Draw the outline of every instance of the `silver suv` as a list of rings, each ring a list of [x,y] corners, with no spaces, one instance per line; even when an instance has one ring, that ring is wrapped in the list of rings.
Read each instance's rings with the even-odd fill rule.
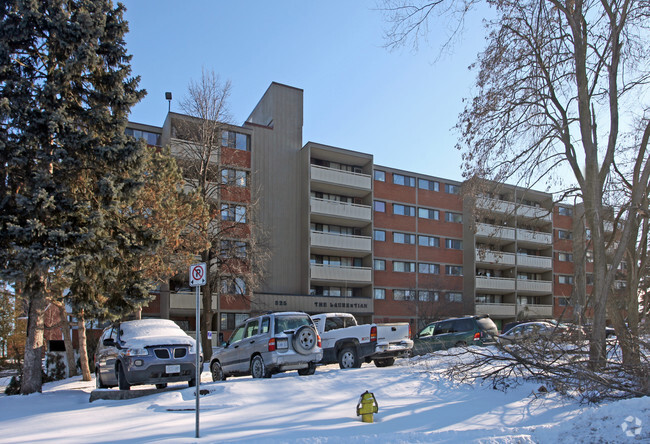
[[[144,319],[123,322],[106,328],[102,334],[95,355],[95,371],[97,388],[104,388],[118,386],[120,390],[129,390],[132,385],[145,384],[155,384],[157,388],[165,388],[169,382],[187,381],[190,387],[196,386],[196,341],[188,335],[173,321],[165,319]]]
[[[237,376],[250,375],[254,378],[269,378],[273,374],[296,369],[300,375],[314,375],[316,365],[322,358],[321,340],[311,319],[305,312],[281,312],[271,313],[248,319],[234,330],[228,342],[222,347],[215,349],[211,358],[210,367],[213,381],[225,380],[229,376]]]

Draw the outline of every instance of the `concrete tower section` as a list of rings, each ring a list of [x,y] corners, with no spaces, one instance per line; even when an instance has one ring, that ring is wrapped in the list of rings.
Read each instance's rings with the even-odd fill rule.
[[[243,127],[252,129],[255,152],[252,158],[253,198],[257,203],[257,218],[263,244],[269,248],[270,258],[266,264],[265,277],[258,290],[259,294],[276,295],[307,295],[309,291],[308,224],[306,218],[309,199],[305,167],[301,167],[301,159],[303,115],[303,90],[273,82],[269,87],[246,121]],[[277,310],[277,300],[267,300],[262,296],[259,309]]]

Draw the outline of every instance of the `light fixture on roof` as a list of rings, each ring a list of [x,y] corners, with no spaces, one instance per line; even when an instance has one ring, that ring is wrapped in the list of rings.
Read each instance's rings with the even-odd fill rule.
[[[171,108],[172,92],[165,92],[165,99],[168,100],[168,111],[169,113]]]

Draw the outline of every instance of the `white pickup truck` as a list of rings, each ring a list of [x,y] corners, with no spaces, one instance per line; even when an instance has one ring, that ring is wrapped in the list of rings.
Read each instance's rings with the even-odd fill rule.
[[[342,369],[360,367],[362,362],[374,362],[377,367],[384,367],[393,365],[396,357],[408,356],[413,346],[413,342],[410,338],[410,325],[406,323],[372,324],[358,325],[353,315],[346,313],[324,313],[311,316],[317,328],[322,341],[323,355],[321,363],[328,364],[338,362]]]

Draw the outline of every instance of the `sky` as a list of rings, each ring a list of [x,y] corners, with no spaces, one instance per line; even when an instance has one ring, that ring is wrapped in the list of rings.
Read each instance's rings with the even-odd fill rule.
[[[461,153],[455,148],[456,136],[453,130],[464,97],[470,96],[475,74],[467,69],[484,45],[483,29],[480,16],[467,23],[466,32],[450,54],[438,59],[438,46],[445,37],[445,30],[436,28],[415,52],[409,47],[391,51],[385,48],[384,33],[387,23],[375,0],[334,0],[319,2],[297,0],[277,1],[217,1],[125,0],[126,14],[130,29],[126,39],[134,75],[141,76],[140,86],[148,91],[147,96],[132,109],[130,121],[161,126],[168,109],[165,92],[173,92],[171,111],[181,112],[178,102],[185,96],[189,81],[200,79],[202,70],[214,70],[221,78],[232,82],[230,109],[235,124],[242,125],[272,81],[304,89],[303,143],[310,141],[373,154],[375,164],[461,181]]]

